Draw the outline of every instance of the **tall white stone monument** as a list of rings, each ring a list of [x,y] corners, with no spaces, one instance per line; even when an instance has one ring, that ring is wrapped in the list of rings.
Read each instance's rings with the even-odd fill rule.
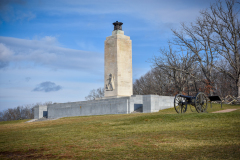
[[[157,112],[163,109],[170,108],[174,106],[174,97],[167,96],[149,95],[133,95],[132,72],[132,42],[129,36],[126,36],[122,30],[122,23],[117,21],[113,23],[114,27],[114,31],[112,32],[112,36],[107,37],[105,41],[105,71],[104,75],[105,83],[105,98],[98,99],[89,101],[85,101],[62,103],[58,103],[50,104],[46,106],[41,106],[41,105],[34,107],[34,118],[37,119],[45,117],[52,119],[63,117],[80,116],[100,115],[111,114],[126,114],[134,112],[144,112],[142,113]]]
[[[107,37],[105,41],[105,59],[104,63],[105,71],[104,76],[105,84],[104,82],[105,90],[105,95],[103,95],[107,98],[114,97],[131,96],[133,93],[132,72],[132,41],[131,41],[129,36],[124,35],[124,31],[122,31],[122,24],[124,23],[120,22],[117,21],[113,23],[114,27],[114,31],[112,31],[112,36]]]

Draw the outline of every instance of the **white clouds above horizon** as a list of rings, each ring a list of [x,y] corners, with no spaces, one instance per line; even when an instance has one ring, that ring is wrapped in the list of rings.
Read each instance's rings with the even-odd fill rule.
[[[31,40],[0,36],[0,91],[1,89],[0,98],[0,111],[9,107],[10,106],[14,106],[32,103],[49,101],[60,102],[75,101],[84,100],[84,98],[93,87],[101,87],[102,80],[101,79],[103,72],[103,54],[93,52],[70,49],[61,47],[56,37],[48,36]],[[71,97],[63,96],[67,93]],[[51,91],[55,91],[57,93],[48,93]]]
[[[84,72],[95,71],[99,69],[99,68],[103,68],[103,58],[102,54],[95,52],[84,51],[65,48],[59,46],[56,37],[46,36],[39,40],[30,40],[8,37],[4,37],[0,36],[0,55],[2,63],[7,62],[11,62],[13,66],[21,65],[21,62],[27,62],[31,64],[38,65],[42,65],[48,67],[52,69],[69,69],[80,70]],[[91,59],[91,64],[90,62]]]

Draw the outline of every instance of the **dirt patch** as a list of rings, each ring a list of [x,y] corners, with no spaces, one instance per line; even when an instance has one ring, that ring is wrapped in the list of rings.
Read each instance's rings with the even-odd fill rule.
[[[236,110],[238,109],[228,109],[224,110],[213,112],[211,113],[222,113],[231,112]]]

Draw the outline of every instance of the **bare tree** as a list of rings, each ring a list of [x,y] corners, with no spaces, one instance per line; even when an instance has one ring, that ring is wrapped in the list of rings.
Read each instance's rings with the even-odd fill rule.
[[[239,62],[240,46],[240,38],[239,8],[239,1],[233,0],[225,0],[225,4],[219,0],[208,9],[200,12],[200,16],[196,21],[196,22],[189,25],[182,23],[180,30],[172,30],[175,37],[172,41],[169,42],[169,49],[160,49],[160,56],[154,56],[151,62],[153,69],[143,76],[135,81],[133,85],[134,94],[145,94],[174,95],[177,93],[192,95],[197,92],[202,91],[210,95],[217,94],[224,96],[228,95],[228,94],[240,96],[240,66]]]
[[[96,89],[94,89],[90,91],[89,95],[85,97],[85,100],[89,101],[87,100],[93,100],[100,99],[104,97],[104,88],[101,88],[101,87],[95,90]]]
[[[29,105],[22,106],[18,106],[15,108],[10,108],[4,111],[0,112],[0,121],[7,121],[14,120],[29,119],[33,119],[34,117],[34,110],[33,108],[38,105],[45,105],[52,104],[52,102],[46,102],[44,103],[28,104]]]
[[[214,37],[212,37],[208,38],[212,41],[212,43],[216,45],[216,50],[221,57],[223,59],[227,61],[230,68],[230,70],[228,67],[221,65],[215,65],[214,67],[221,72],[227,75],[233,79],[238,87],[238,96],[240,96],[240,64],[239,60],[240,56],[239,48],[238,46],[240,42],[240,27],[239,14],[238,14],[240,10],[235,7],[240,7],[240,5],[236,5],[238,4],[236,0],[225,0],[227,8],[225,10],[220,0],[216,5],[211,5],[210,12],[206,11],[201,12],[206,22],[206,27],[211,27],[215,33]],[[230,71],[232,70],[233,72]]]
[[[145,95],[149,94],[162,95],[168,95],[168,94],[172,95],[172,92],[169,91],[173,88],[170,86],[169,88],[168,83],[170,81],[168,78],[160,68],[156,67],[154,68],[153,68],[148,72],[144,75],[138,79],[137,78],[133,84],[133,94],[138,95]]]
[[[210,10],[204,10],[200,12],[201,16],[197,19],[196,23],[192,23],[190,26],[186,26],[183,22],[181,25],[181,31],[172,30],[174,35],[175,35],[174,44],[188,49],[195,54],[195,57],[208,83],[212,86],[214,86],[213,82],[214,82],[212,75],[213,68],[217,69],[220,72],[227,75],[233,79],[238,87],[238,96],[240,96],[240,68],[239,55],[240,29],[239,14],[239,9],[237,9],[239,3],[235,0],[225,0],[226,8],[220,0],[215,2],[217,3],[211,5]],[[220,61],[224,61],[228,63],[227,65],[221,65]]]
[[[157,57],[158,56],[153,57],[152,61],[151,61],[154,67],[156,68],[160,68],[163,74],[167,77],[169,82],[167,83],[175,87],[175,93],[173,94],[185,92],[184,91],[184,89],[189,86],[188,85],[191,80],[192,77],[197,78],[193,71],[195,70],[196,64],[195,55],[190,51],[189,50],[185,51],[181,48],[180,47],[180,51],[173,50],[171,45],[169,43],[169,48],[167,49],[160,49],[160,52],[161,56]]]

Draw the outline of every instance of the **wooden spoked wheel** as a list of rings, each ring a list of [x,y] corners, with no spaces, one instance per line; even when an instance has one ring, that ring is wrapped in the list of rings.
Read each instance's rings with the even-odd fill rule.
[[[178,94],[175,96],[174,103],[174,107],[177,113],[185,113],[187,109],[186,103],[187,99],[183,97],[182,98],[180,94]]]
[[[195,107],[198,113],[202,113],[206,111],[208,106],[208,99],[206,95],[204,93],[200,92],[196,95],[195,103]]]

